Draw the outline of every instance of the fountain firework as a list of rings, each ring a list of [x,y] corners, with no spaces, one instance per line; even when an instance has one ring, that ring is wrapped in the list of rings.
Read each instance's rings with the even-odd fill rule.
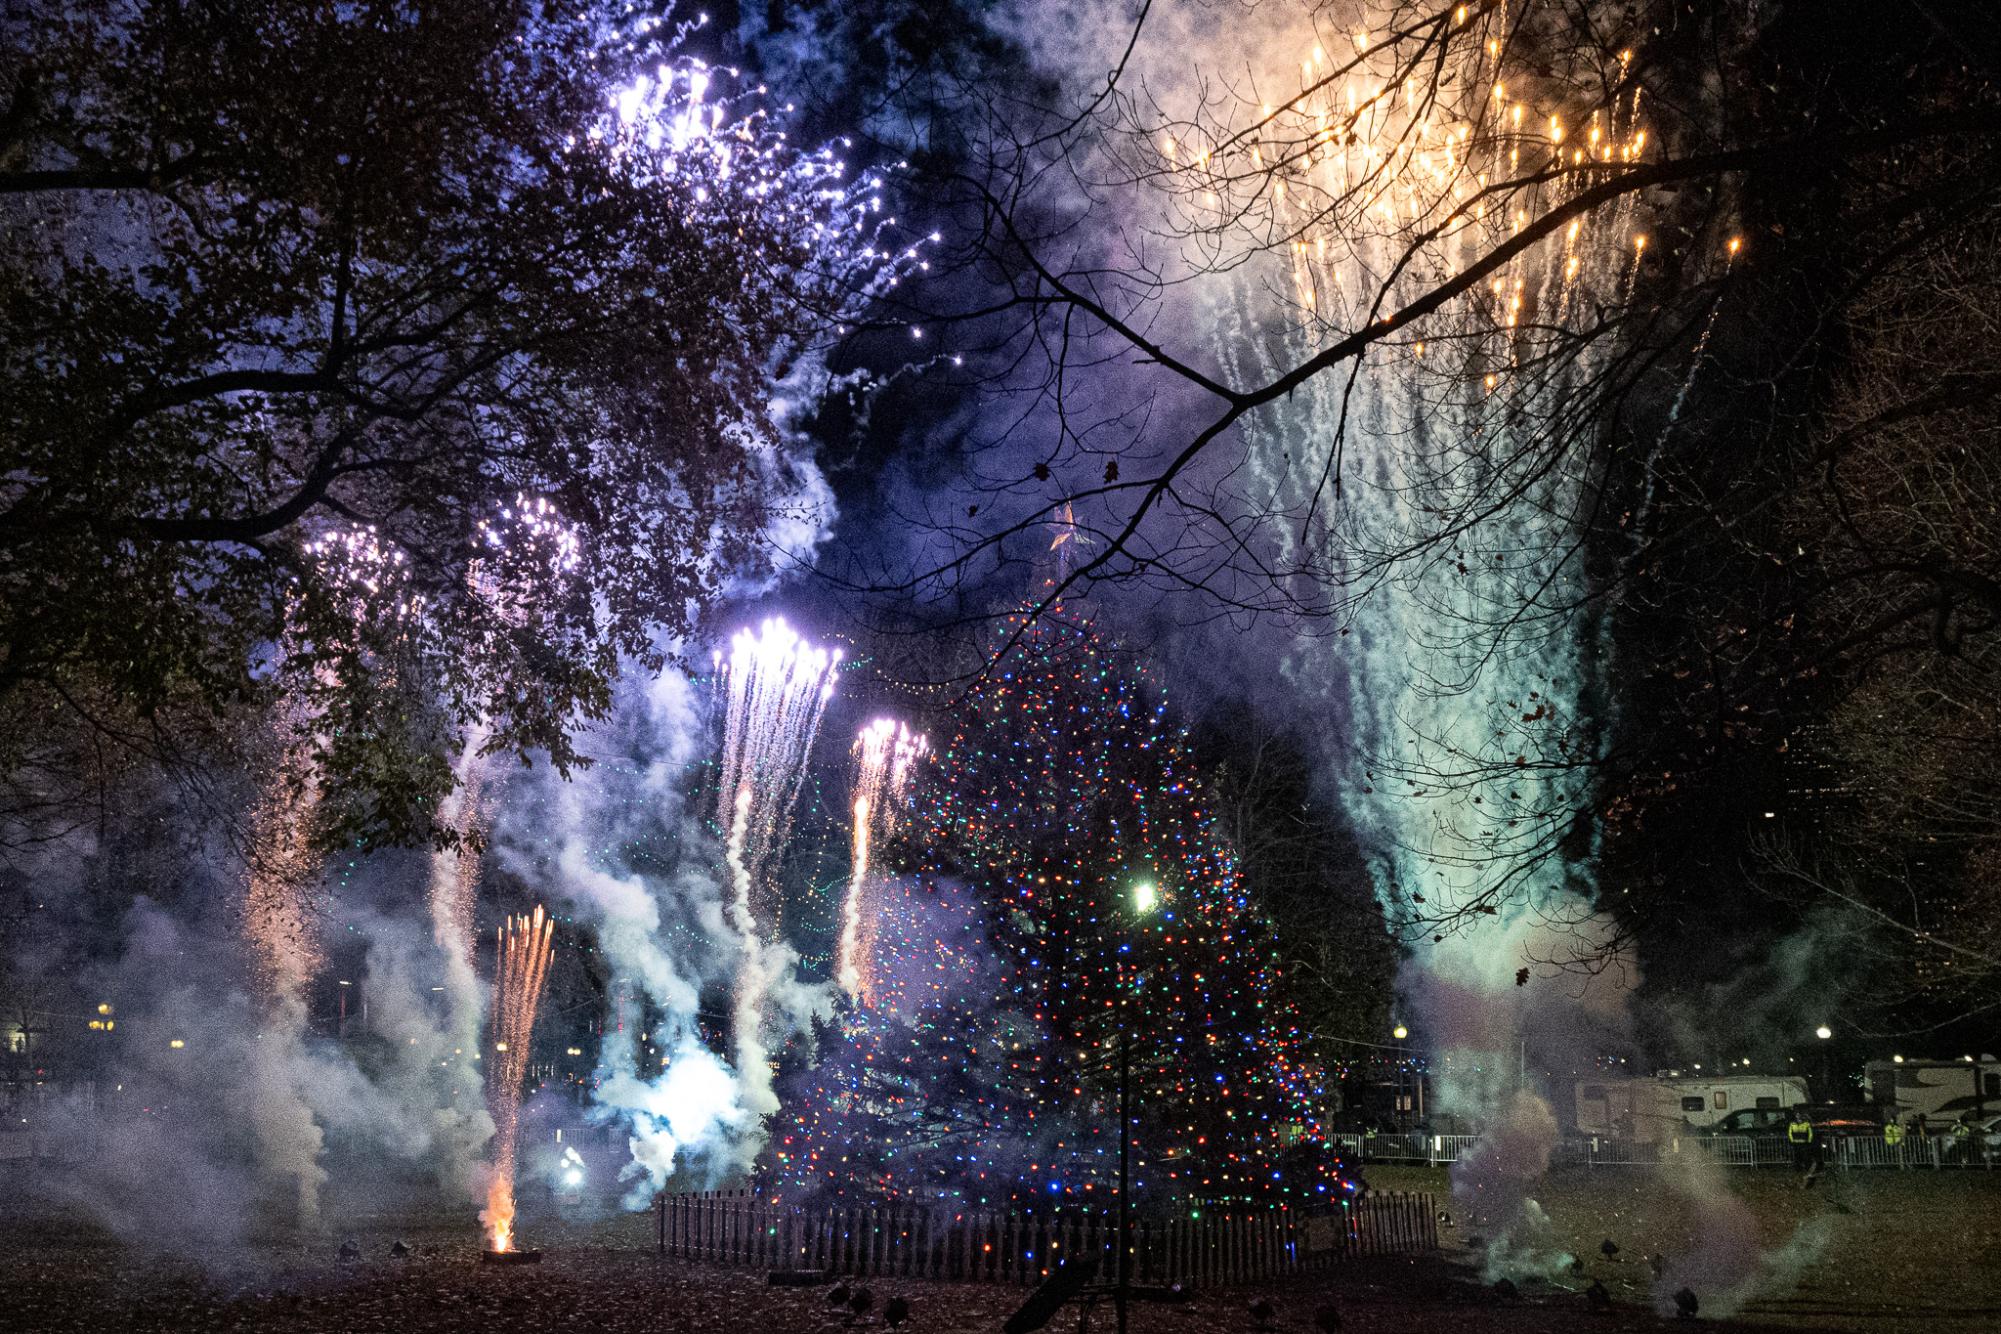
[[[774,880],[790,828],[791,814],[826,704],[834,690],[841,653],[809,645],[779,618],[770,618],[754,636],[747,628],[733,636],[729,658],[716,654],[727,691],[718,816],[725,830],[725,859],[731,883],[730,918],[742,950],[733,997],[732,1034],[738,1071],[754,1111],[775,1110],[764,1030],[768,994],[786,966],[787,954],[778,943],[782,905]]]
[[[481,996],[474,961],[474,921],[482,839],[486,832],[489,762],[484,750],[493,735],[489,721],[482,716],[470,727],[454,763],[455,786],[440,804],[437,821],[457,834],[457,843],[432,853],[427,899],[434,938],[444,956],[448,1021],[457,1045],[470,1049],[477,1044]],[[496,518],[479,522],[475,554],[467,570],[467,583],[476,601],[492,610],[503,625],[519,625],[555,584],[572,574],[580,561],[581,534],[547,499],[519,493],[511,504],[500,505]]]
[[[717,814],[734,849],[730,863],[745,928],[775,939],[782,909],[771,878],[783,850],[808,757],[827,703],[834,690],[842,654],[809,644],[779,618],[766,619],[756,636],[746,629],[734,635],[728,657],[716,654],[728,693]]]
[[[491,1252],[504,1253],[513,1249],[515,1208],[514,1190],[520,1107],[536,1013],[552,954],[553,921],[539,904],[531,915],[511,916],[496,932],[497,954],[492,1013],[493,1059],[488,1067],[489,1101],[496,1126],[486,1208],[481,1215]]]
[[[252,1121],[263,1164],[296,1184],[298,1222],[310,1226],[317,1218],[318,1188],[326,1175],[317,1162],[324,1137],[297,1077],[296,1056],[307,1027],[307,987],[324,961],[310,892],[322,862],[312,843],[322,793],[317,779],[318,721],[309,693],[338,687],[337,662],[362,651],[371,633],[386,629],[393,635],[421,613],[421,600],[409,593],[407,564],[401,551],[385,546],[373,528],[334,529],[303,545],[308,575],[299,597],[325,600],[346,627],[320,643],[310,642],[296,623],[286,633],[283,652],[294,663],[311,662],[307,676],[283,695],[268,716],[270,771],[249,819],[243,919],[263,1005],[263,1024],[253,1070]]]
[[[837,955],[836,978],[845,992],[865,1004],[873,1004],[878,990],[874,976],[875,936],[880,916],[866,902],[873,849],[893,831],[897,808],[918,760],[929,750],[928,738],[892,718],[880,718],[862,728],[854,749],[859,758],[851,801],[851,870],[843,910],[843,925]]]

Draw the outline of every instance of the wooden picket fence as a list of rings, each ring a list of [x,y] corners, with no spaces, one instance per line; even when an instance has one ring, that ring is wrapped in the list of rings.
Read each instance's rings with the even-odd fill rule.
[[[658,1248],[663,1255],[772,1270],[811,1269],[856,1276],[894,1276],[1031,1285],[1062,1263],[1096,1256],[1108,1274],[1115,1264],[1116,1220],[1109,1214],[1076,1210],[948,1210],[902,1205],[810,1210],[772,1203],[745,1190],[664,1195],[657,1199]],[[1133,1223],[1133,1276],[1137,1283],[1206,1286],[1257,1281],[1333,1264],[1353,1255],[1419,1254],[1437,1248],[1437,1214],[1429,1194],[1373,1193],[1342,1208],[1313,1213],[1277,1208],[1201,1211],[1199,1216]]]

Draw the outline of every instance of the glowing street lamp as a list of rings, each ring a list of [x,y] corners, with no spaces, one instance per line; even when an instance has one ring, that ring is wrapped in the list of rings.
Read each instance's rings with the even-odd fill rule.
[[[1835,1085],[1830,1050],[1822,1047],[1821,1067],[1822,1093],[1830,1103],[1835,1102]],[[1814,1030],[1816,1038],[1824,1042],[1832,1038],[1833,1032],[1828,1024],[1822,1023]]]
[[[1119,1112],[1120,1121],[1118,1217],[1119,1248],[1115,1305],[1118,1334],[1127,1334],[1132,1246],[1130,1207],[1130,1024],[1126,1016],[1126,989],[1121,978],[1119,1005]],[[1160,897],[1157,885],[1149,880],[1141,880],[1132,887],[1133,916],[1141,917],[1152,912],[1158,905]]]
[[[1408,1050],[1400,1045],[1396,1051],[1395,1113],[1398,1125],[1406,1132],[1411,1129],[1412,1114],[1409,1078],[1410,1073]],[[1405,1023],[1397,1022],[1392,1031],[1392,1038],[1401,1045],[1410,1037],[1410,1031]],[[1419,1095],[1416,1101],[1421,1107],[1421,1084],[1418,1084]]]

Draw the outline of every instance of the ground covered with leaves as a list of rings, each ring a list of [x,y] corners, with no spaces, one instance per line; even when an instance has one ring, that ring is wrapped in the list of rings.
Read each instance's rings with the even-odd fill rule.
[[[1688,1177],[1667,1168],[1566,1168],[1549,1176],[1534,1195],[1547,1217],[1549,1244],[1586,1261],[1582,1276],[1558,1269],[1551,1282],[1575,1287],[1601,1280],[1618,1307],[1646,1302],[1662,1290],[1651,1260],[1703,1255],[1711,1269],[1726,1268],[1737,1251],[1750,1259],[1754,1278],[1735,1311],[1739,1319],[1780,1327],[1933,1334],[2001,1330],[2001,1170],[1823,1171],[1808,1186],[1787,1169],[1717,1169]],[[1377,1189],[1423,1190],[1447,1201],[1452,1190],[1445,1169],[1368,1165],[1362,1170]],[[1443,1233],[1452,1255],[1464,1257],[1471,1227],[1463,1217]],[[1699,1290],[1705,1316],[1719,1301],[1697,1268],[1684,1279]],[[1619,1248],[1606,1256],[1605,1241]]]
[[[190,1254],[124,1242],[83,1224],[9,1211],[0,1221],[0,1330],[16,1331],[443,1331],[485,1334],[562,1329],[679,1334],[742,1330],[778,1334],[881,1328],[891,1297],[907,1300],[914,1334],[991,1334],[1024,1298],[1022,1288],[871,1279],[872,1309],[859,1319],[829,1301],[832,1288],[771,1288],[763,1274],[657,1257],[644,1215],[595,1222],[543,1220],[527,1240],[546,1252],[539,1266],[481,1266],[470,1224],[443,1216],[371,1220],[309,1236],[278,1235]],[[1324,1310],[1338,1313],[1341,1331],[1627,1331],[1678,1327],[1652,1310],[1658,1287],[1646,1259],[1701,1222],[1637,1172],[1561,1175],[1542,1193],[1553,1231],[1589,1262],[1501,1296],[1481,1279],[1456,1218],[1441,1257],[1353,1261],[1334,1271],[1257,1288],[1202,1292],[1182,1306],[1140,1305],[1131,1324],[1137,1334],[1260,1329],[1252,1304],[1268,1300],[1271,1330],[1311,1331]],[[1832,1219],[1786,1291],[1760,1294],[1735,1319],[1706,1328],[1969,1331],[2001,1328],[2001,1174],[1856,1174],[1803,1190],[1788,1176],[1762,1173],[1731,1181],[1778,1246],[1814,1218]],[[1442,1174],[1374,1169],[1375,1184],[1443,1190]],[[1584,1291],[1595,1277],[1611,1294],[1609,1309],[1593,1309]],[[1114,1316],[1108,1303],[1092,1312],[1089,1328],[1110,1332]],[[1049,1326],[1066,1334],[1078,1327],[1074,1307]],[[1617,1254],[1599,1254],[1603,1240],[1616,1240]]]

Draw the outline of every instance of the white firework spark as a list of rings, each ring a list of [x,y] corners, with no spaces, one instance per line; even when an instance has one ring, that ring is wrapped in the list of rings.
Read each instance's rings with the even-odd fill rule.
[[[846,993],[867,1005],[874,1002],[876,990],[872,967],[878,914],[868,910],[867,898],[874,850],[893,830],[900,802],[919,761],[929,750],[929,739],[896,719],[878,718],[862,729],[855,745],[858,763],[851,799],[851,871],[843,906],[842,929],[836,959],[836,979]]]

